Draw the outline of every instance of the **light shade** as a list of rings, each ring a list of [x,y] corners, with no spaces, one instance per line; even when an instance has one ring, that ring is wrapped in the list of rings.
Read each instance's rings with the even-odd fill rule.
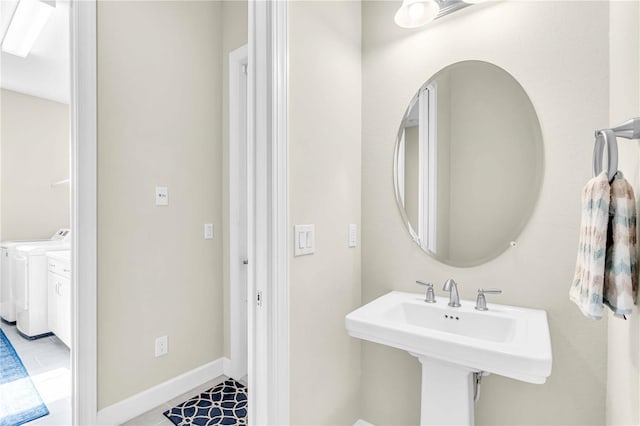
[[[20,0],[14,13],[2,43],[2,51],[14,55],[24,58],[28,55],[45,25],[48,21],[56,7],[38,0]]]
[[[434,0],[403,0],[403,3],[396,13],[394,19],[397,25],[404,28],[416,28],[424,25],[433,20],[438,15],[440,8],[439,4]]]

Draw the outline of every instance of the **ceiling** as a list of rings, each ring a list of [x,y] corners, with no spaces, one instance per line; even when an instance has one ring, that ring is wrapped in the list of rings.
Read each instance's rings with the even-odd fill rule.
[[[69,0],[56,0],[56,9],[41,33],[29,55],[23,58],[2,52],[0,60],[0,84],[2,88],[34,96],[68,104],[70,91],[69,56]],[[0,5],[0,37],[3,37],[18,1],[14,0],[1,0]]]

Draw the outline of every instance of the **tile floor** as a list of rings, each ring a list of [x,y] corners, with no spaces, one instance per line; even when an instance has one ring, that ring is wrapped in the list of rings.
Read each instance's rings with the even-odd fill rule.
[[[18,334],[15,327],[0,322],[0,327],[4,332],[20,357],[37,389],[49,410],[50,414],[27,424],[29,425],[54,426],[66,426],[71,425],[71,384],[70,353],[68,348],[55,336],[30,341],[23,338]],[[173,426],[172,422],[163,415],[164,412],[200,393],[228,379],[226,376],[220,376],[159,406],[127,422],[122,426]],[[246,384],[246,377],[238,381]]]
[[[210,381],[155,408],[123,424],[122,426],[173,426],[173,423],[163,415],[164,412],[185,401],[203,392],[228,379],[226,376],[220,376]]]
[[[71,424],[71,383],[70,350],[55,336],[30,341],[21,337],[17,332],[15,327],[0,322],[0,327],[14,347],[18,355],[21,359],[40,395],[49,410],[50,414],[34,421],[27,424],[29,425],[64,426]]]

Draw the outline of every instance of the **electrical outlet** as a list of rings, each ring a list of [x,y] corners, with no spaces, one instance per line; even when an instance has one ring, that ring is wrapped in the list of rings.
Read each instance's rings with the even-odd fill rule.
[[[214,225],[212,224],[205,224],[204,227],[204,238],[208,240],[213,239],[214,237]]]
[[[156,338],[155,343],[155,357],[159,357],[167,354],[168,352],[168,336],[164,335],[166,336],[161,336]]]

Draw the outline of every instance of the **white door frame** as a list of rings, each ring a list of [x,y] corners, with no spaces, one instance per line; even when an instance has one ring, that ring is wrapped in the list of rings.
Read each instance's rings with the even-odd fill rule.
[[[249,417],[254,424],[289,424],[289,299],[288,264],[289,258],[287,122],[288,55],[287,44],[287,15],[288,5],[286,1],[249,1],[249,70],[248,81],[249,97],[248,120],[249,222],[248,226],[249,238],[249,295],[255,299],[249,305],[249,401]],[[261,295],[260,304],[255,298]]]
[[[71,168],[70,172],[72,249],[72,348],[71,352],[72,372],[72,423],[79,425],[92,425],[96,423],[97,411],[97,95],[96,0],[72,0],[70,5],[71,93],[70,101],[71,119]]]
[[[437,129],[437,84],[433,82],[420,89],[418,96],[419,110],[418,120],[419,124],[419,182],[418,225],[418,232],[420,244],[427,251],[436,252],[437,230],[436,222],[437,212],[437,145],[436,141]]]
[[[239,379],[247,375],[248,350],[247,341],[247,291],[241,292],[242,282],[247,280],[247,266],[242,262],[248,259],[248,255],[246,243],[247,177],[247,124],[246,115],[248,107],[247,102],[247,78],[244,67],[248,66],[248,46],[245,45],[229,53],[229,207],[229,272],[230,340],[230,376]],[[245,244],[241,243],[239,238],[244,236]]]

